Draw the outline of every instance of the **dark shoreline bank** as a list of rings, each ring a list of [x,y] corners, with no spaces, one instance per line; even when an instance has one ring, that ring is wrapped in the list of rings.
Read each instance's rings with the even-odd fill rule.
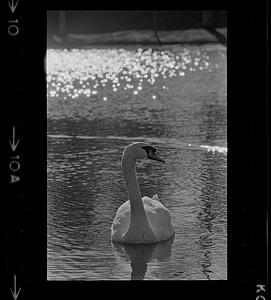
[[[113,32],[114,33],[94,34],[68,34],[65,38],[55,35],[49,35],[47,38],[47,48],[88,48],[99,47],[139,45],[142,46],[155,46],[178,45],[190,44],[194,45],[211,44],[215,44],[220,43],[226,47],[227,43],[227,28],[221,28],[214,29],[204,28],[199,28],[197,29],[178,30],[170,31],[161,31],[155,32],[151,30],[146,30],[138,31],[134,30]]]

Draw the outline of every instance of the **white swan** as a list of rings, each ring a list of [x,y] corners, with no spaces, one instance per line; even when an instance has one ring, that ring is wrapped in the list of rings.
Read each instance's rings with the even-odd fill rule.
[[[165,162],[155,153],[157,150],[149,144],[137,142],[129,145],[124,149],[122,157],[122,168],[128,194],[129,200],[120,206],[113,221],[111,228],[111,237],[112,241],[133,244],[144,244],[157,242],[169,239],[174,235],[174,229],[168,209],[159,201],[156,194],[153,198],[145,197],[141,198],[141,194],[139,188],[136,176],[136,160],[139,159],[147,158],[158,161]]]

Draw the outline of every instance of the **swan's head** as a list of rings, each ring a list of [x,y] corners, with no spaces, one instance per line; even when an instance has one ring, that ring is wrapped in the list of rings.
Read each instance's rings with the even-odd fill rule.
[[[158,156],[157,153],[157,149],[149,144],[147,143],[140,142],[136,142],[127,146],[124,150],[123,155],[134,159],[143,159],[147,158],[153,160],[159,161],[165,163],[165,161]]]

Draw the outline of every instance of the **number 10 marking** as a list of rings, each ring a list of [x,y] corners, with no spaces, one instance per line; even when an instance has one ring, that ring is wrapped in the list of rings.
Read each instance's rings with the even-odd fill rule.
[[[9,35],[14,36],[16,36],[19,32],[19,27],[17,25],[13,24],[12,24],[8,26],[8,31]],[[10,20],[9,23],[17,23],[20,21],[17,19],[15,20]]]

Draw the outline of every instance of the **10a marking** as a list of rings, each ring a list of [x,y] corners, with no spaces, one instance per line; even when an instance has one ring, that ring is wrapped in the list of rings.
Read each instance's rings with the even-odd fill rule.
[[[18,155],[14,155],[10,157],[11,160],[9,164],[9,169],[12,174],[10,174],[10,183],[14,183],[20,181],[20,177],[19,177],[17,172],[21,169],[20,162],[19,163],[20,156]],[[9,140],[9,143],[13,152],[15,152],[20,141],[20,139],[16,140],[16,138],[15,134],[16,134],[15,130],[15,126],[13,126],[12,135],[12,140]]]

